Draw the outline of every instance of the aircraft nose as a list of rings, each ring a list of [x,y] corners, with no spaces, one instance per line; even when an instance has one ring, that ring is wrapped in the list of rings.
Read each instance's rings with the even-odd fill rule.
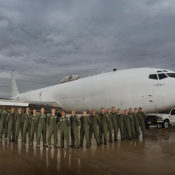
[[[174,107],[175,107],[175,77],[172,82],[172,79],[168,79],[165,81],[158,82],[160,83],[155,87],[153,95],[156,108],[161,111],[164,110]]]

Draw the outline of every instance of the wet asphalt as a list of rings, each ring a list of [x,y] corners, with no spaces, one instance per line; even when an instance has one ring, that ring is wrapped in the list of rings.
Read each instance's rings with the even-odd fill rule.
[[[143,139],[141,135],[139,139],[131,140],[132,141],[127,140],[110,143],[106,145],[96,146],[95,141],[93,141],[93,145],[88,149],[84,147],[79,149],[68,149],[54,148],[50,149],[46,148],[36,148],[36,143],[32,146],[26,145],[22,145],[20,141],[16,144],[17,143],[9,143],[4,140],[0,141],[0,175],[47,175],[51,174],[53,175],[60,174],[91,175],[89,174],[102,175],[158,175],[175,175],[175,129],[171,129],[167,130],[163,129],[146,129],[146,137]]]

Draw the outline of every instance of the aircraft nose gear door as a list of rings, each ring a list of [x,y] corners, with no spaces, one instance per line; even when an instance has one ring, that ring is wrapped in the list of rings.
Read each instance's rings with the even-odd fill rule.
[[[155,95],[155,85],[153,85],[152,89],[149,90],[146,96],[146,100],[148,104],[152,106],[154,108],[156,108]]]
[[[148,96],[148,102],[153,103],[154,103],[154,99],[152,94],[154,93],[150,93]]]

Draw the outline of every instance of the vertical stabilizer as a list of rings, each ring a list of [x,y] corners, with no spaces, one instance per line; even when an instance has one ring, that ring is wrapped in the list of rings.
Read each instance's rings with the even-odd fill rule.
[[[16,83],[15,76],[15,72],[11,72],[11,93],[12,97],[14,97],[18,95],[19,93]]]

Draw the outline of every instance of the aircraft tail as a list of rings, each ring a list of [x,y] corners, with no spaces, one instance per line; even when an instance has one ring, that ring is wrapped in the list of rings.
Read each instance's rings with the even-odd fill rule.
[[[15,76],[15,72],[11,72],[11,93],[12,97],[17,96],[19,93],[16,83]]]

